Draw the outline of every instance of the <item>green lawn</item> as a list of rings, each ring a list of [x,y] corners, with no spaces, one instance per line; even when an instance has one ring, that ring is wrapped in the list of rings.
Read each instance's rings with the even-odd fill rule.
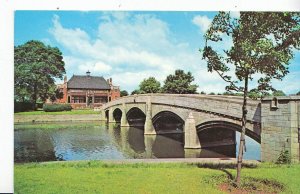
[[[54,112],[45,112],[41,110],[35,111],[24,112],[14,113],[17,115],[65,115],[82,114],[99,114],[99,111],[95,111],[91,109],[77,110],[75,109],[71,111]]]
[[[69,122],[71,121],[68,121],[64,122],[52,122],[38,123],[40,122],[34,123],[20,123],[14,124],[14,130],[23,130],[28,129],[32,130],[37,129],[47,130],[56,129],[68,129],[73,128],[71,129],[78,128],[83,128],[98,127],[101,125],[101,121],[87,121],[89,122],[83,121],[77,121]]]
[[[131,194],[152,193],[158,194],[163,193],[188,193],[203,193],[207,194],[214,193],[222,193],[218,188],[218,183],[226,181],[229,172],[235,176],[235,169],[229,169],[224,170],[205,168],[200,168],[196,165],[186,164],[165,164],[111,164],[98,161],[84,161],[80,162],[61,162],[45,163],[15,164],[15,193],[29,194],[40,193],[94,193],[127,193]],[[300,165],[282,166],[263,164],[256,168],[244,168],[242,172],[242,178],[249,177],[274,180],[283,184],[286,188],[284,193],[300,193]]]

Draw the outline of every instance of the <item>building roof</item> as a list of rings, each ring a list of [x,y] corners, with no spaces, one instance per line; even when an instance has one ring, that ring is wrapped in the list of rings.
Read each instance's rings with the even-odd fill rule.
[[[67,84],[67,88],[78,89],[97,89],[106,90],[110,89],[110,87],[106,80],[102,77],[85,75],[84,76],[80,75],[73,75]]]

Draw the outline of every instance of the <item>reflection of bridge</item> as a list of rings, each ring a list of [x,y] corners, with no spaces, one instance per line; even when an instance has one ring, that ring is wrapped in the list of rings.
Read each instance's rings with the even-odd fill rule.
[[[242,98],[229,96],[189,95],[161,94],[151,94],[146,95],[134,95],[117,99],[104,105],[101,112],[101,120],[106,120],[109,122],[120,122],[122,126],[127,126],[144,125],[144,135],[152,134],[175,133],[180,133],[184,132],[185,139],[184,144],[184,148],[198,148],[233,143],[235,135],[232,131],[241,131],[241,116]],[[248,105],[247,124],[246,135],[261,143],[262,160],[267,161],[275,161],[282,149],[288,150],[291,155],[293,161],[299,161],[299,153],[298,128],[300,128],[300,97],[280,97],[276,99],[267,99],[260,101],[249,100]]]

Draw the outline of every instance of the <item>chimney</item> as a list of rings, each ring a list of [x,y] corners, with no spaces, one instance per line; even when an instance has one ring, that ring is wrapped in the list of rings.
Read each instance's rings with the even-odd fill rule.
[[[91,71],[90,73],[89,69],[86,73],[87,76],[90,76]]]
[[[68,82],[67,81],[67,76],[65,74],[64,79],[64,83]]]

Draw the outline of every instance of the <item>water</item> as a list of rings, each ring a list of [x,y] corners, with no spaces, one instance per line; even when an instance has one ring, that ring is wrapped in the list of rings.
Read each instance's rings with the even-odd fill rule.
[[[48,161],[71,160],[90,160],[113,159],[152,158],[186,158],[190,157],[211,158],[229,158],[237,156],[237,145],[222,146],[206,149],[185,150],[183,142],[184,134],[152,135],[144,135],[142,129],[136,128],[122,128],[112,125],[107,126],[103,123],[97,123],[55,123],[45,124],[15,125],[15,162],[33,162]],[[248,137],[246,140],[247,147],[247,151],[244,156],[245,159],[251,159],[260,160],[260,145]],[[239,132],[236,135],[237,142],[239,142]]]

